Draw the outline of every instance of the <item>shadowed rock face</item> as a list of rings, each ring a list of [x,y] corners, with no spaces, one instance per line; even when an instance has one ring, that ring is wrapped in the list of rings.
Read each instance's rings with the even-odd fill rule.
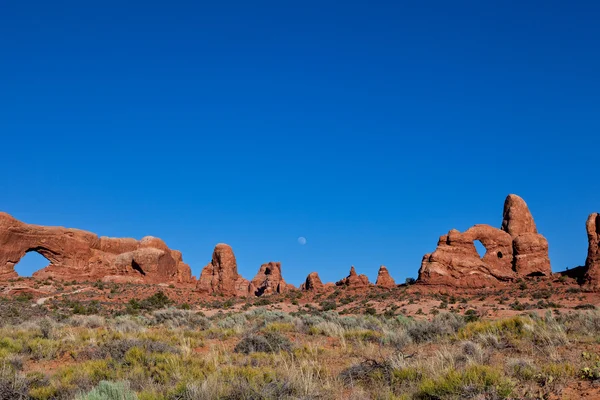
[[[367,276],[363,274],[359,275],[356,272],[354,266],[351,266],[350,272],[348,276],[340,281],[336,282],[336,286],[344,286],[350,288],[367,288],[370,284]]]
[[[548,276],[552,273],[548,256],[548,244],[545,238],[538,233],[532,216],[524,200],[515,195],[509,195],[505,200],[502,225],[502,229],[497,229],[488,225],[476,225],[462,233],[454,229],[439,239],[437,248],[434,252],[423,257],[418,280],[423,283],[475,288],[493,286],[512,280],[518,277],[539,275]],[[473,243],[478,239],[486,249],[485,255],[480,257]]]
[[[248,295],[249,289],[249,281],[245,279],[238,274],[235,256],[232,249],[229,245],[221,243],[216,245],[213,254],[211,262],[203,268],[196,287],[200,292],[209,294],[216,293],[228,296],[244,296]]]
[[[396,284],[394,280],[390,275],[388,270],[385,266],[381,265],[380,268],[378,272],[378,276],[376,282],[376,286],[387,288],[392,288],[396,286]]]
[[[50,261],[49,265],[33,274],[37,278],[51,278],[61,280],[99,280],[123,282],[172,283],[194,283],[190,267],[184,263],[180,251],[171,250],[160,238],[146,237],[139,241],[131,238],[115,238],[99,237],[93,233],[81,230],[59,227],[49,227],[27,224],[19,221],[5,213],[0,213],[0,280],[17,277],[14,267],[27,252],[34,251],[44,256]]]
[[[587,218],[586,226],[588,239],[588,253],[585,266],[586,269],[585,278],[588,283],[594,286],[600,286],[600,214],[594,213]]]

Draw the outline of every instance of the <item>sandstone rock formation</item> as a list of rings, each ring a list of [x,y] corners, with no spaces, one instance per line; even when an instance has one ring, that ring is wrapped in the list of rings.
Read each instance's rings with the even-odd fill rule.
[[[524,200],[515,195],[509,195],[505,200],[502,225],[502,229],[497,229],[488,225],[476,225],[462,233],[454,229],[439,239],[437,248],[434,252],[423,257],[418,280],[422,283],[478,288],[497,285],[501,282],[507,282],[519,277],[539,275],[550,276],[551,270],[548,255],[548,244],[545,238],[538,233],[532,216]],[[485,255],[480,257],[474,245],[475,240],[480,241],[486,249]]]
[[[33,274],[34,277],[43,278],[51,277],[60,280],[98,280],[126,282],[165,283],[195,283],[188,265],[184,263],[180,252],[171,249],[160,239],[148,236],[141,240],[100,237],[88,231],[59,227],[49,227],[27,224],[19,221],[5,213],[0,213],[0,280],[19,276],[13,268],[27,252],[35,251],[49,260],[49,265]]]
[[[238,274],[235,256],[231,247],[225,243],[221,243],[216,245],[213,253],[211,262],[203,268],[199,279],[196,286],[198,292],[210,294],[215,293],[222,294],[226,296],[246,296],[249,292],[249,281]]]
[[[319,291],[323,289],[325,287],[322,282],[317,272],[311,272],[307,277],[305,281],[301,286],[300,289],[306,291]]]
[[[282,277],[281,268],[281,262],[269,262],[261,266],[257,274],[250,283],[249,290],[250,293],[257,296],[267,295],[277,293],[284,293],[290,289],[295,289],[293,285],[287,284]]]
[[[370,283],[367,276],[363,274],[357,275],[356,271],[354,266],[351,266],[350,272],[348,276],[340,281],[336,282],[336,286],[343,286],[351,288],[364,288],[369,287]]]
[[[532,215],[525,201],[521,197],[511,194],[507,196],[504,204],[503,219],[501,229],[509,234],[513,237],[526,233],[531,233],[538,234],[537,229]]]
[[[588,253],[585,266],[586,269],[585,278],[588,283],[594,286],[600,286],[600,214],[594,213],[587,218],[586,226],[588,239]]]
[[[394,280],[390,275],[388,270],[385,266],[381,265],[379,270],[378,272],[378,276],[376,282],[376,286],[382,287],[385,288],[392,288],[396,286],[396,284]]]

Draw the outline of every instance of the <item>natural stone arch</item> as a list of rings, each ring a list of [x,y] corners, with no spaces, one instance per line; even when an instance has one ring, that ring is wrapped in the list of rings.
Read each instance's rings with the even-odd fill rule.
[[[524,200],[515,195],[508,195],[505,201],[502,225],[502,230],[488,225],[475,225],[463,233],[453,230],[440,238],[435,252],[423,256],[418,281],[422,283],[450,285],[460,287],[483,287],[496,285],[501,281],[509,281],[518,277],[541,276],[551,276],[551,271],[547,240],[538,233],[532,216]],[[588,223],[588,237],[590,242],[599,243],[595,216],[590,216]],[[588,253],[588,264],[592,265],[596,259],[600,260],[600,252],[596,246],[589,246],[595,250]],[[486,249],[485,254],[481,258],[474,244],[478,239]]]
[[[180,252],[169,249],[162,240],[148,236],[139,241],[129,238],[124,239],[100,237],[90,232],[62,227],[49,227],[27,224],[19,221],[5,213],[0,213],[0,279],[19,277],[14,267],[27,252],[35,251],[49,260],[50,265],[34,273],[34,277],[45,278],[51,277],[63,280],[91,280],[96,279],[125,281],[132,280],[154,283],[171,282],[194,283],[189,266],[183,262]]]
[[[463,235],[466,240],[472,243],[477,240],[480,241],[487,251],[480,259],[485,263],[490,266],[495,270],[500,271],[512,271],[512,260],[513,252],[512,237],[507,233],[501,230],[485,224],[480,224],[472,227],[465,231]],[[478,254],[473,243],[474,254]]]
[[[38,272],[43,270],[49,266],[51,262],[47,257],[42,254],[43,253],[42,249],[37,248],[26,251],[24,255],[17,261],[16,261],[12,267],[17,276],[22,277],[31,277]]]

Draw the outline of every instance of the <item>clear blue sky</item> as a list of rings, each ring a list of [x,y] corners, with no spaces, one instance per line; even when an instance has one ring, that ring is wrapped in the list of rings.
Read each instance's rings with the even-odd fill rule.
[[[452,228],[463,230],[478,222],[500,226],[505,195],[517,192],[529,203],[540,231],[548,238],[554,271],[583,264],[587,249],[585,222],[588,213],[600,210],[599,161],[600,99],[600,5],[596,2],[533,1],[303,2],[175,2],[4,1],[0,7],[0,129],[3,173],[0,182],[0,209],[26,222],[83,228],[103,235],[141,238],[146,235],[162,237],[170,247],[181,250],[196,276],[209,260],[215,243],[226,242],[234,247],[241,273],[251,279],[261,263],[281,260],[285,279],[297,285],[312,271],[318,271],[324,281],[334,281],[346,275],[351,264],[374,280],[379,264],[385,264],[397,281],[416,276],[423,254],[435,249],[438,237]],[[308,238],[305,247],[297,243],[299,235]]]

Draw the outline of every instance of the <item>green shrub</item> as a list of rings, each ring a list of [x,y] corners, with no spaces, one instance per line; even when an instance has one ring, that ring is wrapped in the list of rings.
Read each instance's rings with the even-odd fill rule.
[[[129,382],[115,382],[101,381],[97,386],[85,395],[77,397],[76,400],[137,400],[137,395],[129,387]]]
[[[509,398],[513,390],[513,386],[512,382],[498,371],[489,366],[477,365],[471,365],[463,371],[459,371],[451,369],[441,376],[436,378],[427,378],[423,380],[415,397],[417,399],[430,400],[446,398],[477,398],[481,395],[486,396],[483,398]]]

